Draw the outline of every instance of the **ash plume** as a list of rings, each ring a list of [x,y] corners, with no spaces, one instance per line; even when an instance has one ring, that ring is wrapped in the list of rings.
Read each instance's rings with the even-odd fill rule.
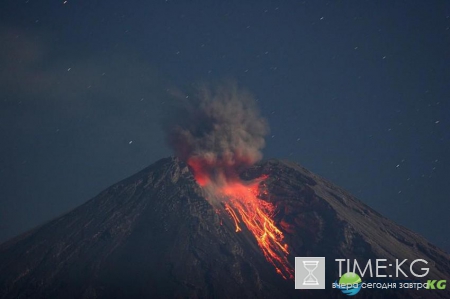
[[[192,169],[197,180],[200,185],[205,185],[209,183],[219,183],[233,180],[240,169],[253,164],[262,158],[261,150],[265,145],[264,137],[268,132],[268,126],[266,121],[260,114],[253,96],[247,91],[232,83],[220,85],[214,88],[203,86],[196,88],[193,93],[186,95],[177,95],[176,108],[177,112],[173,118],[166,123],[166,131],[168,144],[172,147],[176,155],[188,164]]]

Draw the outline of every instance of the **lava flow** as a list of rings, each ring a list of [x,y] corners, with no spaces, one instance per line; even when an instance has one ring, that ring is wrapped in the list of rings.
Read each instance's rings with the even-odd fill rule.
[[[195,163],[189,163],[193,170],[195,179],[200,186],[207,188],[214,198],[221,200],[223,206],[234,222],[235,226],[236,232],[242,231],[244,225],[254,236],[267,261],[273,265],[278,273],[285,279],[293,279],[293,271],[288,261],[287,256],[289,255],[288,246],[283,240],[284,238],[283,232],[276,226],[273,219],[274,211],[274,205],[257,197],[260,193],[259,184],[264,178],[257,179],[251,183],[244,183],[238,179],[234,179],[229,182],[223,182],[218,185],[210,180],[200,171],[195,171],[196,167]]]
[[[235,84],[225,84],[211,90],[205,86],[200,88],[192,95],[179,96],[176,116],[167,120],[167,139],[175,154],[189,165],[198,184],[205,189],[212,204],[217,204],[229,214],[235,225],[236,232],[247,230],[254,236],[266,259],[275,267],[277,272],[285,279],[293,279],[293,271],[287,259],[289,252],[282,232],[275,224],[273,219],[275,207],[271,204],[259,198],[259,184],[264,178],[257,179],[251,183],[241,181],[238,174],[245,168],[251,166],[262,158],[261,150],[265,144],[264,136],[268,133],[268,126],[266,120],[260,116],[255,101],[249,92],[240,88]]]
[[[258,198],[259,190],[259,182],[246,185],[241,182],[233,182],[218,188],[217,192],[225,198],[224,205],[226,210],[234,221],[237,233],[242,230],[241,226],[242,222],[254,236],[265,257],[275,268],[277,272],[285,279],[293,279],[293,272],[287,259],[289,253],[287,244],[283,242],[284,236],[282,232],[278,229],[273,220],[274,206],[270,203]]]

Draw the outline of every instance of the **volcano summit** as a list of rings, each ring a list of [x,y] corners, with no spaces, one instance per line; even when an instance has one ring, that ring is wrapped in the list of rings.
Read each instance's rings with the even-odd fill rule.
[[[268,128],[267,122],[260,115],[252,96],[233,83],[211,88],[201,87],[189,95],[182,94],[170,112],[165,127],[167,140],[177,158],[163,159],[129,178],[110,187],[80,207],[0,246],[0,298],[282,298],[342,298],[343,293],[330,287],[342,274],[335,259],[347,259],[363,261],[382,259],[391,261],[408,259],[404,267],[419,259],[430,262],[427,279],[448,279],[450,272],[449,255],[416,234],[389,221],[343,190],[296,164],[277,160],[260,161]],[[295,290],[295,257],[326,257],[325,290]],[[427,290],[370,290],[357,295],[363,298],[425,298],[444,298],[449,293]],[[397,269],[386,268],[382,275],[394,276]]]
[[[327,261],[325,290],[294,290],[294,280],[279,274],[250,227],[243,221],[244,213],[236,213],[234,219],[223,202],[211,203],[207,190],[198,184],[190,167],[177,158],[165,158],[138,173],[110,187],[86,203],[72,211],[1,245],[0,250],[0,298],[346,298],[337,290],[330,287],[338,277],[338,264],[333,262],[336,258],[365,260],[370,259],[425,259],[431,271],[423,279],[448,279],[450,275],[450,256],[420,236],[388,220],[340,188],[294,163],[276,160],[262,161],[239,173],[240,180],[258,185],[260,191],[255,197],[271,206],[269,215],[273,224],[281,232],[280,245],[288,250],[275,249],[277,255],[286,260],[286,274],[293,270],[295,256],[324,256]],[[359,298],[448,298],[448,290],[360,290]],[[395,274],[389,268],[385,274]]]

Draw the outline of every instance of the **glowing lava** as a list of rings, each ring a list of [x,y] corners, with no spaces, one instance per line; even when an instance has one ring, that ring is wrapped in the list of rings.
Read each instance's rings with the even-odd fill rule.
[[[251,183],[241,181],[238,174],[244,169],[254,164],[262,158],[262,149],[265,145],[264,137],[269,132],[267,122],[260,114],[255,101],[251,94],[234,83],[220,84],[214,88],[203,85],[194,90],[189,96],[182,93],[174,97],[180,99],[174,107],[177,113],[167,119],[166,136],[170,146],[174,149],[175,155],[188,164],[199,186],[203,188],[208,199],[217,209],[217,213],[223,210],[229,214],[235,225],[236,232],[247,230],[253,234],[266,259],[274,266],[279,274],[286,279],[293,279],[293,273],[287,258],[289,251],[282,232],[275,224],[273,218],[275,209],[272,204],[258,198],[260,181]]]
[[[254,236],[267,261],[273,265],[278,273],[285,279],[293,279],[293,271],[289,263],[287,258],[289,254],[288,245],[283,241],[284,237],[283,233],[275,224],[273,219],[274,211],[274,206],[270,203],[258,198],[258,194],[260,194],[259,183],[265,178],[261,178],[251,183],[245,183],[237,179],[216,184],[200,169],[196,163],[190,163],[196,180],[199,185],[208,189],[216,199],[220,200],[225,210],[229,214],[235,225],[236,232],[242,231],[244,225]]]
[[[289,253],[287,244],[283,242],[284,236],[282,232],[278,229],[273,220],[274,206],[270,203],[258,198],[259,190],[259,182],[246,185],[240,182],[233,182],[217,188],[218,194],[226,198],[224,202],[225,210],[229,213],[235,224],[236,232],[241,231],[242,222],[254,236],[265,257],[275,268],[277,272],[285,279],[293,279],[293,272],[289,264],[287,257]]]

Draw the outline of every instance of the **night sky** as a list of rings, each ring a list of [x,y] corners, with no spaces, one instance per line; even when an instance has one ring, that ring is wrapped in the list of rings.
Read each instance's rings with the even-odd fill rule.
[[[450,1],[165,1],[32,1],[4,0],[0,7],[0,242],[53,218],[85,202],[107,187],[172,153],[165,142],[161,121],[171,90],[186,88],[195,83],[232,79],[253,93],[271,128],[264,154],[266,158],[283,158],[295,161],[346,189],[385,216],[423,235],[437,245],[450,252],[450,130]]]

